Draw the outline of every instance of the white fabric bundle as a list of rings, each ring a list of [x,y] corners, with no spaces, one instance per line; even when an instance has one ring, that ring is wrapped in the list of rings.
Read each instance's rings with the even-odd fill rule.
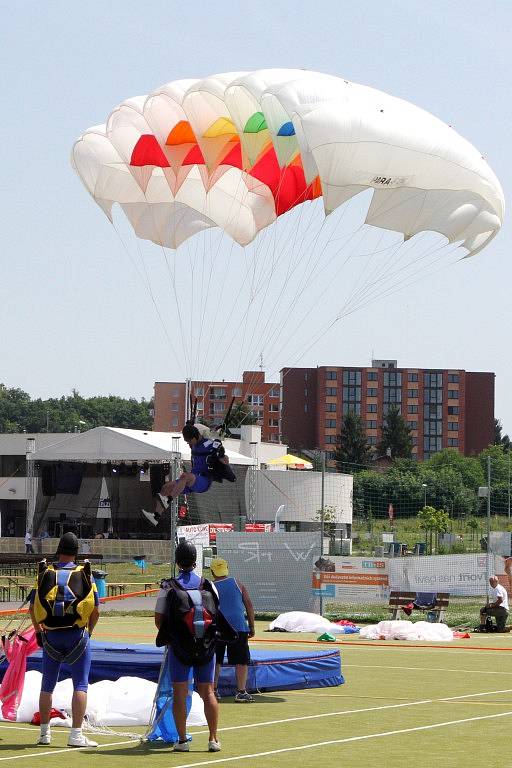
[[[320,633],[329,632],[333,634],[343,634],[344,627],[332,623],[327,619],[314,613],[295,611],[281,614],[268,625],[270,630],[278,629],[290,632],[305,632]]]
[[[431,623],[423,621],[415,622],[400,620],[393,621],[389,620],[380,622],[376,625],[367,626],[362,628],[360,632],[360,637],[368,639],[382,639],[386,640],[391,639],[413,641],[435,641],[444,642],[453,640],[453,632],[445,624],[439,623]]]

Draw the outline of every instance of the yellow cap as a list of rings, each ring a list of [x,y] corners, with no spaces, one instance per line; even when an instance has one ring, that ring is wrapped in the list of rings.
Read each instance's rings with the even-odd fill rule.
[[[227,561],[221,558],[216,558],[211,561],[210,567],[212,572],[215,577],[221,577],[229,575],[229,569]]]

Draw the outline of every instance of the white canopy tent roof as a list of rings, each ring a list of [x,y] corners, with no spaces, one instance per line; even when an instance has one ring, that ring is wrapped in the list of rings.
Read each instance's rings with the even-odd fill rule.
[[[179,452],[184,460],[190,460],[190,449],[180,433],[157,432],[107,427],[97,427],[86,432],[71,435],[65,439],[35,451],[30,457],[35,461],[54,461],[98,463],[129,461],[141,461],[156,462],[169,460],[173,453],[173,438],[178,438]],[[226,454],[233,465],[250,465],[254,462],[251,458],[227,449]]]

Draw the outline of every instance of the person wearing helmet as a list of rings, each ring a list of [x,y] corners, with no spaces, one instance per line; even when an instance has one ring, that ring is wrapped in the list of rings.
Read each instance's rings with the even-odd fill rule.
[[[40,563],[36,585],[30,596],[30,614],[38,642],[42,649],[42,677],[39,701],[40,723],[40,734],[37,744],[45,746],[51,744],[50,719],[53,691],[58,680],[61,664],[66,663],[70,670],[73,683],[72,712],[72,726],[68,740],[68,747],[98,747],[97,743],[87,738],[82,731],[82,725],[86,710],[89,673],[91,664],[90,636],[99,618],[99,601],[95,583],[91,578],[90,565],[87,561],[83,567],[76,564],[79,546],[75,533],[69,532],[62,536],[57,547],[56,562],[48,566],[45,560]]]
[[[208,491],[211,485],[212,481],[221,482],[225,479],[233,483],[236,478],[229,465],[229,461],[221,441],[217,439],[212,439],[201,433],[197,426],[187,423],[183,428],[182,433],[184,439],[190,447],[192,464],[190,472],[183,472],[180,477],[176,480],[165,483],[157,496],[155,512],[142,511],[144,515],[153,525],[157,525],[163,512],[168,506],[171,500],[182,494],[197,493],[204,493]]]
[[[186,733],[186,703],[189,687],[189,676],[192,669],[195,688],[203,700],[205,715],[209,728],[208,751],[219,752],[221,748],[217,733],[218,715],[218,704],[214,694],[216,619],[218,604],[218,594],[211,583],[194,572],[197,555],[196,548],[191,542],[181,541],[176,548],[175,559],[180,571],[177,578],[165,579],[161,583],[155,607],[154,620],[158,630],[157,645],[167,645],[170,676],[173,688],[173,713],[179,740],[174,747],[174,752],[190,751]],[[194,636],[195,622],[199,615],[203,631],[200,636]]]

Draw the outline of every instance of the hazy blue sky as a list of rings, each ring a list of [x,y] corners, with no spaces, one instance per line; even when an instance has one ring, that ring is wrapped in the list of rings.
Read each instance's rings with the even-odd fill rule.
[[[84,394],[111,393],[150,397],[154,381],[182,378],[182,369],[171,356],[155,309],[114,229],[94,204],[71,169],[68,156],[74,139],[87,127],[103,122],[113,107],[125,98],[148,92],[167,81],[228,71],[276,67],[312,68],[369,85],[416,103],[449,123],[479,148],[501,181],[507,196],[512,174],[511,55],[512,3],[507,0],[483,2],[468,0],[376,0],[368,3],[339,0],[190,3],[111,1],[64,2],[1,2],[0,68],[3,85],[1,161],[2,171],[2,277],[0,284],[1,381],[41,397],[68,393],[74,387]],[[350,318],[332,335],[307,352],[300,364],[368,365],[372,356],[397,358],[403,366],[451,367],[496,371],[496,413],[512,433],[512,372],[510,362],[512,229],[507,218],[502,232],[484,252],[445,271],[441,271]],[[236,349],[225,363],[230,376],[239,361]],[[276,368],[293,362],[284,349]]]

